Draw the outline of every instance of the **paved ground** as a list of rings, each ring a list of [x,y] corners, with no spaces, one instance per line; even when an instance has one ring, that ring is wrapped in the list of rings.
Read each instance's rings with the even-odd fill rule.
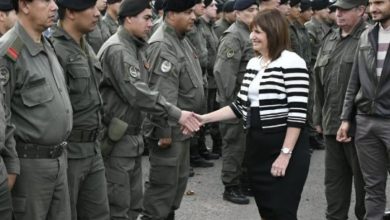
[[[223,186],[220,180],[221,160],[216,160],[214,168],[203,168],[195,169],[196,176],[190,179],[187,189],[194,191],[194,195],[185,195],[181,207],[176,214],[176,220],[256,220],[260,219],[254,200],[252,197],[249,205],[237,205],[227,202],[222,199]],[[324,178],[324,151],[314,151],[312,157],[309,175],[304,189],[298,214],[298,220],[321,220],[325,219],[325,209],[326,205],[323,180]],[[144,170],[146,178],[148,169],[147,157],[144,157]],[[349,219],[356,219],[353,214],[353,207],[351,207]],[[354,199],[352,196],[352,203],[354,203]]]

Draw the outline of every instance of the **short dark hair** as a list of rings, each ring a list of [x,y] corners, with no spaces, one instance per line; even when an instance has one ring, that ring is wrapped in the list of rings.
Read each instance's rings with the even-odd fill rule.
[[[16,13],[20,12],[19,11],[19,0],[12,0],[12,3]],[[34,0],[21,0],[27,2],[31,2]]]
[[[290,49],[290,45],[289,28],[288,23],[285,17],[276,9],[265,9],[267,10],[260,11],[255,17],[251,23],[250,27],[252,31],[255,27],[259,27],[265,32],[267,36],[268,46],[268,54],[272,61],[279,58],[282,52],[287,49]]]

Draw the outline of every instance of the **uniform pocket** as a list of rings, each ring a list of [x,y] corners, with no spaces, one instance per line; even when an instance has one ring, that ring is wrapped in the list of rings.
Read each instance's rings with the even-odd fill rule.
[[[69,62],[67,66],[67,71],[69,74],[68,80],[69,94],[72,95],[81,95],[86,94],[87,91],[89,87],[90,75],[90,70],[88,65],[88,61],[81,56],[82,55],[78,55],[70,58],[69,57]]]
[[[151,184],[164,185],[173,185],[176,183],[177,179],[178,178],[176,169],[177,159],[175,158],[165,158],[151,157],[150,160],[151,167],[150,168],[150,173],[149,180]]]
[[[36,80],[35,80],[28,83],[25,88],[21,91],[21,97],[24,105],[28,107],[34,107],[41,104],[51,101],[54,97],[53,91],[52,90],[49,84],[47,83],[45,78],[41,78]]]
[[[129,181],[127,176],[125,173],[106,167],[107,189],[109,202],[111,206],[124,207],[128,207],[127,204],[129,204],[130,198],[128,198],[130,188],[128,182]]]

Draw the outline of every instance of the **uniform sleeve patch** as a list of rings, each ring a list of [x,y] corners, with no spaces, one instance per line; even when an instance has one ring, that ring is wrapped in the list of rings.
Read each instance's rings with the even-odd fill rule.
[[[2,85],[6,85],[8,82],[10,77],[9,70],[3,65],[1,66],[0,67],[0,82]]]
[[[167,72],[171,71],[172,67],[172,63],[166,60],[161,63],[161,67],[160,68],[163,73],[167,73]]]
[[[232,58],[234,56],[235,52],[232,48],[226,48],[225,52],[226,50],[226,57],[228,58]]]
[[[134,66],[130,66],[129,71],[129,73],[130,77],[135,78],[139,78],[140,76],[140,71]]]

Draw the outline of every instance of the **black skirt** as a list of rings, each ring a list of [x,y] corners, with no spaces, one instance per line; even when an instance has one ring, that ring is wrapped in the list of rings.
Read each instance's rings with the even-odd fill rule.
[[[300,135],[291,157],[284,177],[273,177],[271,174],[271,166],[279,155],[286,135],[286,131],[275,133],[265,133],[261,128],[257,109],[253,109],[250,119],[252,127],[247,132],[247,138],[246,161],[250,181],[260,215],[267,220],[296,220],[298,207],[305,182],[308,174],[311,154],[310,153],[308,135],[303,128]]]

